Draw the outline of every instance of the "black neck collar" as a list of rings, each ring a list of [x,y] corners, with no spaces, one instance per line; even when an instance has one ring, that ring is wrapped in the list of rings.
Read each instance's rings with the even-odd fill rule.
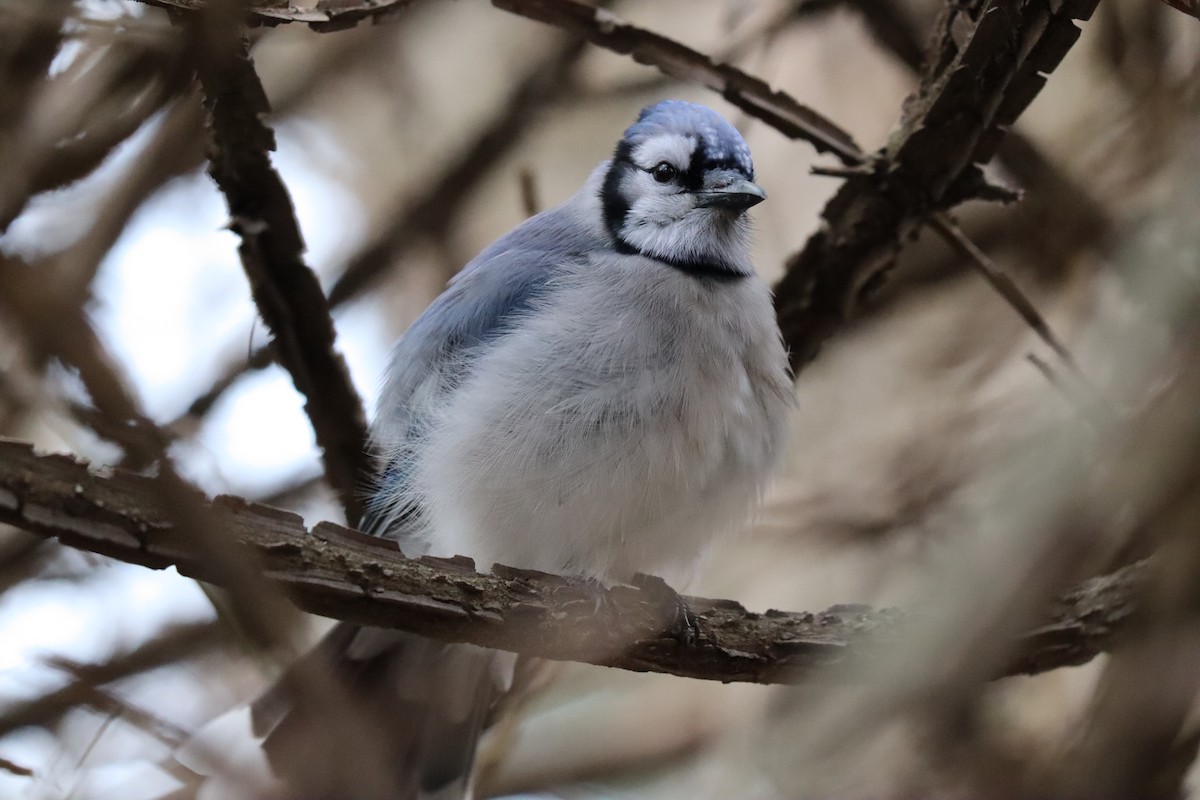
[[[697,279],[725,283],[731,283],[746,278],[749,274],[733,270],[712,261],[672,259],[646,253],[635,248],[622,239],[620,232],[629,211],[629,206],[621,193],[621,182],[623,175],[636,169],[630,158],[630,146],[628,142],[622,141],[617,148],[600,192],[603,220],[616,250],[624,255],[640,255],[669,266]]]
[[[618,236],[613,236],[616,251],[626,255],[639,255],[668,266],[698,280],[708,280],[721,283],[732,283],[748,278],[750,274],[732,270],[715,262],[685,259],[672,259],[645,253],[634,248]]]

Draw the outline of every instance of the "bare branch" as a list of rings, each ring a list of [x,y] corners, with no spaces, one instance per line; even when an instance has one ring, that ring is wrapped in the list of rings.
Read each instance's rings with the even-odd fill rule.
[[[788,137],[809,142],[820,152],[833,154],[847,164],[859,163],[862,157],[861,150],[846,131],[784,92],[773,91],[767,83],[732,66],[715,62],[709,57],[666,37],[627,23],[610,12],[573,0],[492,0],[496,7],[562,28],[585,38],[592,43],[618,53],[630,55],[636,62],[656,67],[668,75],[705,86],[748,114],[767,123]]]
[[[7,772],[20,777],[31,777],[35,775],[34,771],[22,766],[5,758],[0,757],[0,770]]]
[[[49,725],[74,707],[91,704],[96,698],[98,687],[191,657],[232,639],[228,627],[216,622],[204,622],[173,626],[136,649],[115,655],[103,663],[73,667],[70,671],[74,677],[73,681],[59,689],[31,700],[10,705],[0,712],[0,737],[22,727],[33,725]]]
[[[285,0],[269,0],[265,2],[248,3],[243,10],[248,23],[272,26],[284,23],[302,23],[317,31],[335,31],[354,26],[364,21],[379,22],[408,8],[416,0],[318,0],[312,3],[304,3],[301,7]],[[145,4],[179,12],[199,12],[213,5],[207,0],[139,0]]]
[[[329,295],[331,305],[338,306],[355,297],[371,286],[413,241],[441,235],[455,219],[475,188],[485,180],[503,157],[511,151],[538,118],[538,112],[566,95],[574,84],[574,67],[585,52],[582,41],[573,38],[559,44],[546,57],[535,61],[500,105],[496,116],[448,164],[440,177],[414,199],[398,208],[394,216],[381,227],[381,235],[352,260],[331,288]]]
[[[231,226],[241,238],[239,253],[260,313],[273,334],[273,347],[306,401],[305,408],[323,453],[327,477],[340,499],[348,519],[355,523],[361,515],[360,478],[365,466],[367,443],[365,415],[342,356],[335,350],[335,333],[327,303],[315,275],[303,261],[304,245],[288,191],[272,165],[268,153],[275,148],[274,133],[263,120],[269,106],[249,55],[247,41],[225,16],[217,12],[200,15],[193,22],[195,66],[203,89],[211,126],[210,173],[225,196],[232,216]]]
[[[1200,0],[1162,0],[1172,7],[1184,13],[1200,19]]]
[[[1052,229],[1054,246],[1060,251],[1102,241],[1111,232],[1113,223],[1106,211],[1086,189],[1056,167],[1034,143],[1016,128],[1007,132],[997,152],[997,159],[1013,176],[1022,188],[1030,193],[1025,196],[1027,206],[1030,199],[1038,210],[1029,215],[1041,227]],[[910,9],[898,0],[843,0],[844,4],[855,10],[876,42],[912,71],[919,74],[925,60],[925,49]],[[1048,225],[1044,224],[1046,214],[1054,220]]]
[[[991,158],[1003,137],[1004,129],[1017,118],[1045,83],[1044,73],[1053,70],[1080,34],[1072,19],[1088,17],[1098,0],[1060,4],[1057,11],[1042,1],[1000,2],[993,0],[984,4],[966,41],[960,46],[954,36],[954,15],[967,13],[956,6],[947,16],[938,50],[917,91],[906,104],[904,118],[867,174],[850,176],[822,212],[823,226],[787,264],[787,273],[776,288],[777,313],[794,368],[799,369],[814,358],[824,340],[850,318],[881,283],[902,242],[923,224],[929,215],[977,194],[983,176],[976,165]]]
[[[801,681],[823,666],[869,664],[883,655],[883,645],[902,634],[903,613],[862,607],[835,607],[822,613],[749,612],[733,601],[687,598],[700,623],[701,635],[696,646],[681,647],[674,631],[676,609],[662,583],[650,578],[638,587],[620,586],[605,590],[590,583],[496,565],[491,574],[479,574],[469,559],[406,559],[394,543],[325,522],[307,531],[299,516],[225,496],[209,503],[197,496],[212,535],[249,548],[264,566],[264,574],[286,590],[300,608],[318,614],[374,626],[398,628],[445,641],[464,642],[541,657],[712,680],[769,683]],[[222,585],[229,577],[203,548],[157,508],[157,481],[117,470],[99,474],[66,456],[37,456],[28,444],[0,440],[0,520],[72,546],[155,568],[174,566],[180,573]],[[1014,657],[1002,674],[1031,673],[1082,663],[1116,643],[1133,608],[1145,567],[1142,563],[1085,583],[1060,598],[1046,616],[1046,623],[1013,642]]]

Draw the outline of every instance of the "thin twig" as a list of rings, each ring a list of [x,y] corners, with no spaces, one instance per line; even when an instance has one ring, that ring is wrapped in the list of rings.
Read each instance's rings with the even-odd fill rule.
[[[31,777],[35,775],[34,771],[28,768],[22,766],[6,758],[0,757],[0,770],[21,777]]]
[[[1027,357],[1068,399],[1091,424],[1107,427],[1117,420],[1117,415],[1110,402],[1082,370],[1071,352],[1058,337],[1030,299],[1024,294],[1010,277],[961,231],[946,214],[934,214],[931,224],[943,239],[965,258],[968,262],[1050,348],[1066,366],[1074,379],[1074,387],[1069,387],[1050,366],[1031,353]]]
[[[1025,358],[1047,381],[1051,386],[1055,388],[1073,410],[1096,431],[1106,428],[1114,419],[1114,415],[1098,413],[1096,402],[1090,402],[1081,397],[1079,392],[1051,363],[1034,353],[1027,353]]]
[[[128,652],[116,654],[103,662],[92,665],[76,665],[73,670],[74,680],[61,688],[29,700],[9,705],[0,710],[0,737],[21,727],[34,725],[47,726],[52,724],[73,707],[91,704],[99,687],[203,653],[232,641],[227,627],[210,621],[171,626],[140,646]]]
[[[963,233],[959,227],[942,212],[931,217],[930,223],[936,232],[967,261],[1070,369],[1079,379],[1085,379],[1075,358],[1027,296],[1019,289],[1009,276]]]
[[[522,211],[526,217],[532,217],[541,210],[542,205],[539,197],[536,174],[531,166],[526,165],[518,171],[518,185]]]

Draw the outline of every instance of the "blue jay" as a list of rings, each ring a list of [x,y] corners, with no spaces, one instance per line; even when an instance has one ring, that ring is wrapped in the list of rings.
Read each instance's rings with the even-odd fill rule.
[[[398,539],[407,554],[470,555],[483,570],[497,563],[612,582],[694,560],[711,536],[735,527],[750,513],[782,448],[793,388],[767,285],[756,276],[749,255],[746,210],[763,200],[746,143],[729,123],[707,107],[668,100],[644,109],[614,150],[570,200],[521,224],[475,257],[407,331],[395,348],[372,431],[380,466],[365,527],[377,535]],[[297,698],[287,710],[275,699],[256,708],[255,720],[268,752],[304,798],[354,800],[466,797],[475,745],[493,702],[507,687],[513,658],[479,648],[435,643],[398,632],[339,625],[318,649],[362,701],[363,722],[387,741],[384,775],[353,758],[322,764],[311,733],[322,724]]]

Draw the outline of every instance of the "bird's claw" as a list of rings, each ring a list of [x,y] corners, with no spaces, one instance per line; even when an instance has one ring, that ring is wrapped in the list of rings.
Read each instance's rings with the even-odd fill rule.
[[[637,572],[632,579],[633,585],[641,590],[653,593],[671,613],[669,631],[682,647],[688,648],[696,646],[702,632],[699,619],[693,612],[683,596],[665,582],[662,578]]]

